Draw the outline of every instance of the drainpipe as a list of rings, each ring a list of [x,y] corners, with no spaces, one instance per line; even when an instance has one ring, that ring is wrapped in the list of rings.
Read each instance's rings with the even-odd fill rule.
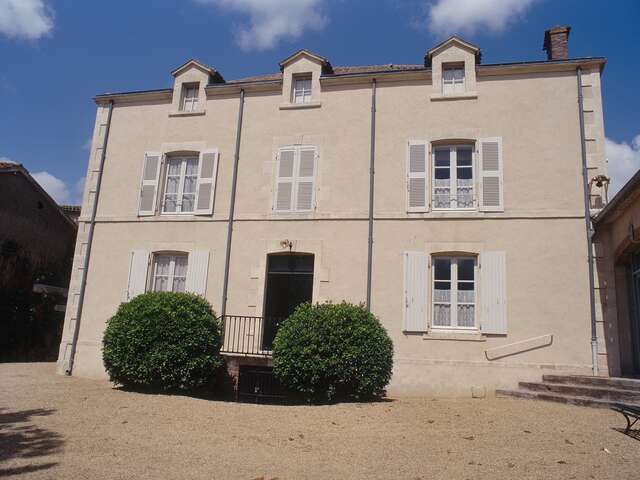
[[[74,326],[73,334],[69,357],[68,365],[63,373],[71,376],[73,367],[82,315],[91,250],[98,204],[101,187],[101,183],[111,122],[113,106],[113,100],[109,100],[108,113],[102,147],[102,151],[100,161],[96,184],[96,192],[89,224],[89,230],[87,240],[87,247],[86,254],[84,259],[78,303],[77,317]]]
[[[228,226],[225,263],[223,289],[221,309],[221,315],[223,318],[226,313],[226,309],[228,286],[229,272],[233,226],[237,180],[241,134],[245,94],[244,89],[240,89],[239,108],[237,124],[233,174],[232,179],[232,185]]]
[[[371,299],[372,269],[373,230],[374,187],[375,161],[375,139],[376,105],[376,80],[375,77],[372,81],[371,116],[370,162],[369,187],[369,207],[368,230],[368,253],[367,276],[366,308],[370,311]]]
[[[578,66],[577,71],[579,118],[581,141],[582,167],[583,181],[584,209],[584,214],[586,231],[588,262],[591,327],[592,370],[594,376],[598,376],[597,351],[596,311],[595,309],[595,289],[593,257],[593,231],[591,223],[589,191],[589,184],[585,138],[584,115],[582,87],[582,68]]]

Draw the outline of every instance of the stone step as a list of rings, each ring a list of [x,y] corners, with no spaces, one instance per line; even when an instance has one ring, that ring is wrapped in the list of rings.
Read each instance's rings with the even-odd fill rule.
[[[573,405],[600,408],[610,408],[614,406],[623,405],[640,408],[640,403],[618,402],[593,398],[554,393],[538,392],[518,389],[514,390],[498,389],[495,396],[549,401]]]
[[[640,403],[640,391],[615,388],[604,386],[598,386],[542,382],[519,382],[519,389],[529,391],[552,393],[605,400],[624,403]]]
[[[543,375],[543,382],[558,384],[585,385],[599,387],[607,387],[630,390],[640,391],[640,379],[609,377],[601,377],[574,375]]]

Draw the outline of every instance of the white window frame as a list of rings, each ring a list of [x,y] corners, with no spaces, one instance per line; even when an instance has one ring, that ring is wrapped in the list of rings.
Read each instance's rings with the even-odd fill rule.
[[[181,111],[186,112],[193,112],[198,110],[199,96],[199,83],[186,83],[182,85],[182,92]],[[189,92],[195,92],[195,96],[189,96]]]
[[[303,75],[294,75],[292,79],[293,80],[292,97],[291,102],[294,104],[306,104],[311,103],[312,97],[312,91],[313,87],[312,82],[312,74],[305,74]],[[308,81],[308,87],[306,86]]]
[[[272,211],[279,214],[284,213],[309,213],[314,211],[316,207],[317,174],[318,164],[318,147],[311,145],[296,145],[279,148],[277,156],[275,182]],[[294,150],[294,159],[292,183],[291,208],[287,210],[277,208],[278,183],[279,178],[281,151]],[[301,180],[304,181],[310,177],[300,177],[300,152],[303,150],[313,150],[314,154],[314,166],[313,183],[311,209],[297,209],[298,197],[298,184]]]
[[[442,95],[456,95],[464,93],[466,91],[465,82],[465,77],[466,77],[464,64],[460,65],[442,65]],[[462,72],[461,78],[456,78],[456,72]]]
[[[161,276],[167,278],[167,283],[170,287],[170,290],[165,290],[169,292],[175,292],[174,288],[174,280],[177,278],[184,278],[185,291],[186,291],[189,266],[189,257],[188,253],[174,252],[157,252],[152,255],[152,261],[151,276],[149,286],[150,291],[154,292],[159,291],[155,289],[156,280],[159,276],[157,273],[157,266],[159,258],[169,258],[169,274]],[[184,277],[180,276],[176,278],[175,273],[175,262],[178,257],[186,259],[186,268]]]
[[[196,171],[199,172],[200,159],[198,154],[193,155],[167,156],[165,159],[163,185],[161,205],[161,215],[194,215],[195,213],[198,199],[198,185],[199,175],[196,173],[195,177],[194,208],[190,211],[182,211],[182,201],[184,190],[184,185],[186,178],[186,168],[188,160],[196,160]],[[165,207],[167,194],[167,188],[169,176],[169,164],[175,161],[181,161],[178,187],[178,191],[176,195],[176,211],[172,212],[165,211]]]
[[[479,323],[478,284],[478,259],[477,255],[432,255],[431,260],[430,293],[431,303],[430,308],[431,328],[435,330],[456,330],[475,331],[479,330],[480,321]],[[472,283],[474,284],[474,302],[458,302],[458,261],[459,259],[474,260],[474,279]],[[435,259],[447,259],[451,261],[451,275],[450,302],[436,301],[435,290]],[[474,326],[458,326],[457,314],[459,304],[470,305],[474,305]],[[446,326],[441,326],[435,325],[436,304],[446,304],[450,305],[450,325]],[[461,282],[469,283],[472,281],[462,281]]]
[[[475,145],[472,143],[461,143],[459,144],[451,144],[433,145],[431,149],[431,188],[429,193],[431,206],[434,211],[476,211],[478,208],[478,198],[476,185],[477,179],[477,175],[475,163]],[[457,148],[469,148],[471,151],[471,166],[464,166],[460,168],[471,168],[472,173],[471,184],[472,207],[458,207],[457,162]],[[449,149],[449,193],[450,203],[455,202],[456,207],[438,207],[435,196],[436,188],[443,188],[436,186],[436,171],[445,167],[436,167],[436,151]],[[455,192],[455,199],[451,200],[454,196],[451,192]]]

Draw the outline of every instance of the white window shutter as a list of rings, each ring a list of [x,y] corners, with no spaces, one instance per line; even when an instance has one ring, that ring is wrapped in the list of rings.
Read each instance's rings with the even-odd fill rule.
[[[479,203],[481,211],[504,211],[503,196],[503,168],[502,139],[499,137],[488,138],[480,139],[479,143],[480,157],[480,201]]]
[[[145,250],[135,250],[131,252],[127,297],[127,301],[146,291],[146,285],[148,276],[149,258],[149,252]]]
[[[295,197],[296,211],[306,211],[313,210],[315,199],[315,181],[316,161],[317,155],[315,147],[301,147],[298,151],[298,167]]]
[[[409,212],[426,212],[429,208],[429,174],[429,155],[428,142],[424,141],[412,141],[408,142],[407,155],[407,208]]]
[[[204,296],[206,292],[207,277],[208,273],[209,251],[191,251],[188,256],[187,277],[186,275],[185,291]]]
[[[213,212],[213,204],[215,192],[215,184],[217,172],[219,154],[216,148],[211,150],[205,150],[200,153],[198,171],[196,206],[194,210],[194,214],[199,215],[211,215]]]
[[[410,332],[423,332],[427,330],[426,300],[427,284],[427,269],[426,254],[422,252],[404,252],[404,302],[403,331]]]
[[[293,195],[295,163],[295,150],[291,148],[281,149],[278,156],[276,176],[276,189],[274,203],[274,210],[279,211],[291,211],[293,207]]]
[[[157,197],[162,155],[160,153],[149,152],[145,153],[140,193],[139,208],[139,216],[147,216],[155,214],[156,202]]]
[[[505,252],[496,251],[494,252],[484,252],[480,254],[480,285],[481,327],[482,333],[489,334],[507,334],[506,278],[506,259]]]

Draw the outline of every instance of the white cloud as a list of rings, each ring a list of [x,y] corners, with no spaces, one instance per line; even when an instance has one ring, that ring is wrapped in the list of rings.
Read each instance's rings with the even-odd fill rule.
[[[274,47],[281,40],[286,38],[297,39],[307,30],[320,30],[327,24],[327,18],[321,11],[321,6],[326,0],[194,0],[202,4],[212,4],[220,8],[243,14],[248,16],[248,22],[239,26],[236,35],[236,39],[241,48],[245,50],[257,49],[261,50]]]
[[[81,204],[84,191],[86,177],[80,177],[76,182],[74,186],[74,194],[75,196],[73,204]]]
[[[46,5],[43,0],[0,0],[0,33],[10,38],[22,38],[30,40],[35,40],[51,32],[54,23],[52,10]]]
[[[606,147],[606,153],[608,160],[608,173],[611,179],[611,183],[609,189],[609,199],[640,169],[640,134],[634,138],[630,144],[625,142],[618,143],[608,138],[605,143]]]
[[[71,194],[65,182],[51,174],[45,171],[30,174],[56,202],[60,204],[65,204],[69,202],[71,197]]]
[[[528,8],[537,0],[436,0],[435,3],[429,2],[426,7],[427,11],[427,26],[434,33],[439,35],[462,34],[471,34],[477,31],[486,30],[493,32],[501,32],[512,22],[523,15]]]
[[[0,162],[4,163],[17,164],[19,163],[17,162],[16,162],[7,157],[0,157]]]

